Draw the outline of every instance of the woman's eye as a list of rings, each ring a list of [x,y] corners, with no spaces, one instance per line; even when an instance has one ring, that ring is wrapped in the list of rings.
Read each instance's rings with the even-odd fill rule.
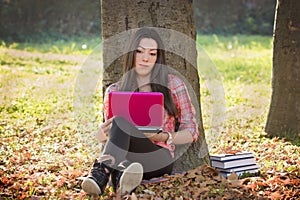
[[[142,51],[138,49],[137,48],[136,53],[142,53]]]
[[[151,56],[156,56],[158,54],[156,53],[150,53]]]

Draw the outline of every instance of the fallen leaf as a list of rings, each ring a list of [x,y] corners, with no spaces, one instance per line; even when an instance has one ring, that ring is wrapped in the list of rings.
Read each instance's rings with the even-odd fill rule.
[[[238,177],[236,173],[234,172],[230,174],[227,179],[231,181],[234,180],[238,180]]]
[[[83,173],[81,170],[76,169],[72,171],[69,177],[69,178],[73,179],[81,176]]]
[[[2,176],[1,181],[4,186],[9,186],[7,185],[11,184],[8,178],[7,177],[3,177]]]
[[[271,194],[271,199],[275,200],[280,199],[281,199],[282,195],[277,191]]]
[[[204,176],[200,175],[198,175],[195,179],[196,182],[202,182],[206,180],[206,178]]]
[[[56,184],[59,188],[63,186],[66,182],[66,178],[64,177],[59,178],[56,182]]]
[[[212,167],[206,166],[207,167],[203,168],[202,173],[204,176],[217,176],[219,173],[216,169]]]

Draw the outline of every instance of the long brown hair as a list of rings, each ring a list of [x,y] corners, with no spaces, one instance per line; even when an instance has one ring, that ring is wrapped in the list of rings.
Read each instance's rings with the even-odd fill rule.
[[[159,92],[163,93],[164,97],[164,106],[167,111],[169,115],[176,116],[178,111],[173,101],[171,92],[168,86],[168,77],[169,71],[166,65],[164,46],[162,41],[160,37],[156,31],[150,28],[145,27],[137,30],[129,42],[126,52],[123,56],[123,76],[121,80],[120,91],[139,91],[136,77],[136,73],[134,69],[135,63],[136,50],[140,42],[144,38],[149,38],[155,40],[158,46],[157,51],[157,59],[153,69],[152,68],[150,80],[150,85],[152,92]]]

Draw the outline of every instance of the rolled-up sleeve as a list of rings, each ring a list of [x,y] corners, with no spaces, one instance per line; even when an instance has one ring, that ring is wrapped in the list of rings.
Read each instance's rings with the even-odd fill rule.
[[[199,134],[197,120],[196,121],[196,116],[195,109],[191,101],[191,99],[186,86],[184,82],[179,78],[175,76],[173,78],[172,76],[173,85],[172,83],[173,86],[171,90],[176,99],[175,102],[176,105],[179,110],[178,116],[178,120],[180,123],[179,130],[187,130],[192,134],[194,143],[198,138]]]
[[[105,119],[105,122],[108,118],[109,110],[109,92],[113,92],[118,90],[118,87],[116,83],[115,83],[111,85],[106,89],[104,96],[103,103],[104,121]]]

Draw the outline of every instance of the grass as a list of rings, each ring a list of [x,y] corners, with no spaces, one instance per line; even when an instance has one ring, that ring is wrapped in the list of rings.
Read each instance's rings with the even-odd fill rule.
[[[55,41],[47,38],[44,43],[29,42],[8,44],[2,41],[0,47],[0,132],[1,136],[0,145],[0,196],[7,198],[24,198],[32,196],[39,196],[45,198],[82,198],[86,195],[81,191],[77,177],[87,175],[91,163],[102,147],[95,142],[92,132],[96,130],[101,118],[101,85],[98,84],[91,99],[81,99],[89,102],[80,111],[91,109],[92,115],[88,112],[77,115],[74,106],[74,100],[80,96],[74,95],[78,86],[76,82],[87,57],[101,41],[99,38],[76,38]],[[286,172],[293,171],[299,164],[299,147],[283,139],[265,137],[264,129],[270,102],[271,92],[271,69],[272,37],[238,35],[227,37],[214,35],[210,36],[202,35],[197,38],[198,45],[204,48],[219,72],[224,89],[226,113],[225,123],[217,132],[212,131],[211,123],[212,110],[211,91],[206,87],[205,80],[202,80],[201,97],[203,117],[207,140],[211,152],[218,152],[228,149],[233,149],[254,151],[263,172],[271,170]]]
[[[68,54],[66,55],[74,54],[72,55],[82,54],[87,55],[91,53],[95,47],[101,43],[101,37],[97,37],[93,36],[95,37],[71,37],[67,39],[66,38],[62,39],[58,39],[54,40],[54,39],[47,37],[42,40],[41,38],[40,38],[36,40],[29,40],[25,42],[21,43],[1,41],[0,39],[0,43],[2,48],[14,49],[23,50],[29,52],[53,53],[60,54]]]
[[[271,64],[272,49],[272,38],[265,36],[250,36],[240,35],[228,37],[220,36],[212,35],[214,36],[200,36],[197,38],[197,42],[202,48],[206,50],[208,54],[217,67],[219,72],[220,72],[226,82],[238,81],[242,83],[264,83],[269,84],[271,81],[271,70],[272,62]]]

